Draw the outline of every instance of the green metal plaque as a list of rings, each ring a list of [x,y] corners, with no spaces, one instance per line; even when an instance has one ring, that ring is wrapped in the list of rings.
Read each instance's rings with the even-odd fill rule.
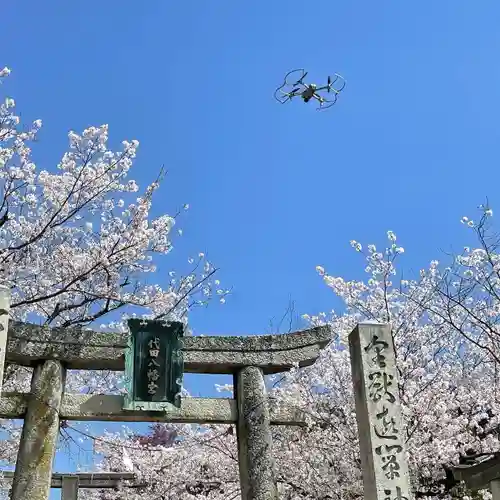
[[[184,332],[184,325],[179,322],[169,322],[154,320],[144,320],[135,318],[128,321],[130,336],[129,345],[125,355],[125,372],[127,387],[127,393],[124,399],[123,410],[166,411],[180,408],[183,371],[182,339]]]

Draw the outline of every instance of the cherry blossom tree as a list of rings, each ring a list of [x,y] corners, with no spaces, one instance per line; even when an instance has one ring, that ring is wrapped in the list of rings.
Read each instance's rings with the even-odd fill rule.
[[[353,248],[366,256],[368,280],[364,281],[349,281],[329,274],[319,265],[317,270],[327,286],[344,302],[345,308],[340,315],[335,312],[305,318],[313,324],[330,323],[336,338],[312,368],[291,372],[276,393],[291,405],[295,400],[310,415],[311,424],[300,447],[307,452],[298,456],[308,458],[289,475],[295,486],[304,484],[311,477],[305,492],[317,487],[314,498],[331,498],[336,495],[361,496],[360,470],[347,337],[357,323],[368,319],[392,323],[400,380],[399,392],[402,400],[413,485],[418,496],[447,496],[458,493],[449,468],[473,455],[499,451],[499,432],[497,314],[500,303],[497,298],[498,240],[487,230],[493,212],[488,207],[481,207],[481,217],[477,225],[468,219],[463,219],[467,226],[475,231],[479,245],[477,249],[466,248],[445,267],[434,261],[414,280],[405,280],[397,273],[396,262],[405,250],[397,244],[396,234],[388,232],[389,245],[380,253],[374,245],[368,245],[365,253],[360,243],[351,241]]]
[[[61,326],[87,325],[130,306],[142,308],[153,317],[184,318],[190,306],[207,301],[218,282],[212,281],[216,268],[200,254],[192,272],[180,279],[170,278],[165,288],[149,281],[147,275],[156,271],[155,256],[166,255],[172,249],[171,234],[179,214],[150,218],[152,198],[159,185],[161,175],[140,194],[138,183],[129,177],[139,145],[138,140],[123,141],[121,150],[115,151],[108,148],[108,126],[90,127],[81,134],[69,132],[69,149],[62,157],[55,171],[39,170],[33,161],[29,145],[37,136],[42,125],[41,119],[28,126],[21,126],[19,116],[15,114],[15,100],[8,97],[0,107],[0,280],[11,289],[13,315],[18,320],[37,319],[48,325]],[[11,71],[5,67],[0,73],[4,79]]]
[[[164,271],[159,280],[157,269],[167,262],[164,258],[173,248],[174,229],[182,213],[189,208],[187,204],[172,215],[150,216],[153,196],[164,176],[163,169],[155,180],[142,191],[130,175],[139,146],[137,140],[123,141],[119,150],[109,148],[108,125],[90,127],[79,134],[72,131],[68,134],[69,146],[54,169],[43,169],[36,165],[32,151],[42,127],[40,118],[30,123],[22,123],[13,98],[9,96],[2,99],[0,106],[0,284],[11,290],[11,321],[28,321],[50,326],[80,328],[93,327],[124,332],[127,317],[138,315],[148,318],[187,321],[187,314],[193,307],[207,305],[215,295],[222,303],[229,290],[222,289],[216,275],[217,269],[202,253],[188,260],[188,272],[178,277],[174,271]],[[122,386],[120,374],[109,372],[89,372],[80,371],[70,373],[67,384],[68,392],[118,392]],[[4,421],[0,428],[9,436],[0,447],[0,459],[8,463],[15,461],[20,428],[14,422]],[[4,380],[4,390],[29,390],[29,370],[7,365]],[[0,91],[8,90],[9,67],[0,70]]]
[[[335,336],[313,367],[292,371],[269,382],[271,404],[293,406],[305,412],[308,426],[301,428],[272,428],[280,497],[289,500],[359,498],[363,497],[358,442],[347,337],[357,323],[365,320],[390,321],[393,329],[400,380],[399,388],[406,425],[406,438],[413,486],[417,497],[450,498],[466,497],[463,487],[453,480],[450,467],[478,455],[500,451],[498,436],[500,408],[498,396],[497,295],[497,240],[490,228],[491,209],[483,207],[478,224],[464,218],[465,225],[478,239],[478,247],[445,257],[445,266],[434,260],[413,279],[403,279],[396,266],[404,251],[393,232],[387,232],[389,243],[381,252],[373,245],[367,245],[366,252],[360,243],[352,241],[351,246],[366,259],[367,280],[351,281],[331,275],[321,265],[316,269],[323,281],[344,303],[343,310],[303,317],[312,325],[329,323]],[[145,483],[132,492],[127,491],[127,497],[148,499],[238,498],[235,436],[228,426],[184,426],[178,429],[178,439],[164,447],[159,441],[148,441],[149,448],[137,447],[137,439],[108,436],[101,445],[106,451],[105,467],[120,463],[118,446],[109,443],[113,440],[132,447],[131,454]],[[121,492],[107,492],[105,498],[118,499]],[[480,492],[480,497],[489,498],[488,492]]]
[[[463,224],[477,237],[477,248],[466,247],[456,255],[446,256],[444,266],[435,260],[412,279],[405,279],[396,269],[404,251],[393,232],[387,232],[389,244],[382,250],[352,241],[353,249],[365,257],[367,280],[353,281],[329,274],[321,265],[316,269],[324,282],[343,303],[342,310],[303,317],[310,325],[329,323],[335,336],[313,367],[295,369],[277,379],[269,379],[271,404],[300,408],[308,418],[306,428],[272,428],[280,494],[283,499],[355,499],[363,496],[347,337],[357,323],[368,319],[392,323],[413,485],[418,497],[451,497],[461,495],[450,475],[450,466],[477,454],[499,451],[498,363],[499,359],[499,240],[491,226],[492,209],[484,206],[477,222],[464,217]],[[217,269],[200,254],[188,275],[177,278],[172,271],[164,288],[146,278],[156,271],[159,258],[171,251],[173,229],[182,210],[172,216],[149,217],[152,200],[162,175],[139,194],[139,185],[128,177],[138,149],[137,141],[123,141],[120,151],[109,150],[107,125],[69,134],[69,147],[54,171],[40,170],[32,160],[31,146],[42,126],[40,119],[22,127],[13,98],[7,97],[0,106],[0,280],[12,290],[12,319],[68,327],[102,324],[107,328],[122,330],[128,313],[185,320],[191,307],[206,304],[214,293],[223,300],[226,292],[213,277]],[[148,500],[209,498],[219,500],[239,497],[236,438],[233,426],[154,425],[146,437],[132,431],[95,436],[90,429],[65,424],[60,432],[70,438],[76,434],[95,442],[96,450],[104,455],[100,469],[122,471],[124,446],[138,476],[138,484],[126,491],[126,498]],[[71,391],[120,391],[119,375],[76,372],[68,380]],[[19,430],[12,422],[2,422],[2,428],[9,436],[0,447],[0,458],[13,463]],[[123,499],[124,491],[88,492],[82,490],[83,499]],[[26,371],[17,372],[7,380],[5,388],[26,389]],[[0,70],[0,79],[5,79],[11,70]]]

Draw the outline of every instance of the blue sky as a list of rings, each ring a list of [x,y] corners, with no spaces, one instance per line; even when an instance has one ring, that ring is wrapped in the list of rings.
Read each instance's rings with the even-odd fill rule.
[[[188,256],[203,250],[221,268],[220,280],[235,291],[224,307],[215,305],[192,316],[191,323],[197,333],[240,334],[265,333],[271,317],[281,315],[291,297],[300,313],[316,313],[334,306],[333,298],[313,269],[320,263],[331,273],[354,279],[362,276],[363,262],[350,248],[349,239],[384,244],[386,230],[394,230],[405,249],[404,269],[418,269],[452,245],[461,246],[468,236],[459,221],[463,215],[475,215],[475,207],[488,196],[492,207],[499,206],[498,171],[500,89],[498,2],[454,0],[407,2],[278,2],[255,0],[251,2],[131,2],[40,2],[28,1],[3,5],[3,58],[0,64],[10,66],[14,72],[4,90],[16,99],[25,119],[43,118],[44,126],[33,154],[40,167],[53,168],[67,146],[66,132],[108,122],[112,144],[119,145],[121,140],[137,138],[141,143],[134,175],[143,184],[152,180],[163,163],[169,172],[156,200],[156,213],[173,212],[186,201],[192,206],[182,223],[184,234],[167,262],[182,269]],[[329,73],[340,72],[348,82],[335,107],[321,114],[299,101],[282,106],[273,100],[273,92],[289,69],[306,67],[312,80],[322,82]]]

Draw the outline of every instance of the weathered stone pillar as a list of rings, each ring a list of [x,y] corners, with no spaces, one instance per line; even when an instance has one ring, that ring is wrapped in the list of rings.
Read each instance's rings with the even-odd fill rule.
[[[31,392],[23,427],[16,465],[11,495],[11,500],[48,500],[51,486],[52,467],[59,428],[59,412],[64,389],[65,375],[65,370],[59,361],[49,360],[35,367],[31,384]]]
[[[410,500],[412,496],[409,480],[408,465],[406,456],[405,435],[403,426],[393,339],[390,326],[386,324],[364,323],[357,326],[349,337],[351,363],[363,478],[365,500]]]
[[[242,496],[242,500],[278,500],[274,462],[272,454],[272,442],[270,424],[270,413],[262,369],[255,367],[245,367],[235,375],[235,396],[237,400],[238,410],[237,434],[240,477]]]
[[[61,500],[78,500],[78,494],[79,480],[78,476],[62,476],[62,483]]]
[[[11,295],[10,293],[10,289],[0,284],[0,394],[3,386],[3,379],[5,359],[6,351],[8,328]]]

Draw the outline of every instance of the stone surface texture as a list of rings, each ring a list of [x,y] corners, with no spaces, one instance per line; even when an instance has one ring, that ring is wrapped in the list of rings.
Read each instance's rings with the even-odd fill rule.
[[[492,495],[492,500],[500,500],[500,480],[496,479],[498,480],[493,480],[490,484],[489,488]]]
[[[183,342],[184,371],[190,373],[210,373],[233,374],[245,366],[260,366],[265,374],[278,373],[286,370],[298,363],[301,367],[313,364],[322,348],[331,340],[331,330],[325,326],[282,335],[248,336],[236,336],[184,337]],[[50,329],[27,323],[9,322],[7,360],[12,363],[28,366],[32,366],[41,360],[52,359],[62,359],[68,369],[125,370],[124,354],[128,340],[128,334],[103,333],[76,329]]]
[[[238,405],[238,422],[237,426],[239,466],[242,496],[243,500],[278,500],[274,461],[272,453],[272,442],[270,424],[270,414],[263,373],[259,367],[245,367],[235,376],[236,398]]]
[[[131,422],[135,421],[150,422],[197,423],[216,423],[227,424],[236,423],[238,419],[237,404],[236,400],[228,398],[183,398],[181,408],[177,411],[168,411],[164,413],[122,410],[124,396],[116,395],[96,395],[64,394],[60,411],[60,418],[64,420],[93,421],[118,421]],[[14,393],[4,393],[0,399],[0,418],[23,418],[26,413],[30,394]],[[293,408],[281,407],[271,404],[270,407],[271,425],[305,425],[305,415]]]
[[[53,459],[59,430],[59,412],[64,388],[65,376],[65,370],[59,361],[49,360],[35,367],[33,374],[31,386],[31,393],[25,417],[17,459],[11,495],[11,500],[47,500],[50,492]]]
[[[61,495],[61,500],[78,500],[79,479],[78,476],[68,476],[62,476]]]
[[[384,324],[368,323],[358,325],[349,337],[352,374],[354,389],[364,489],[364,499],[369,500],[410,500],[411,496],[403,426],[398,388],[398,382],[394,348],[390,326]]]

